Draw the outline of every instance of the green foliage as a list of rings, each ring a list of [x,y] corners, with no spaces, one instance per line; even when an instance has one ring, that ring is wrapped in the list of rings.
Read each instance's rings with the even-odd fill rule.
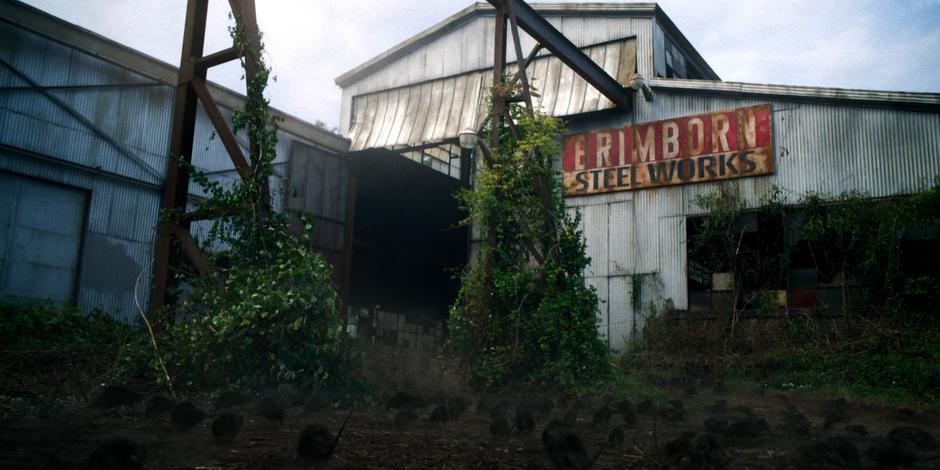
[[[856,279],[858,284],[871,290],[870,299],[882,299],[876,306],[883,308],[894,308],[929,305],[936,298],[940,285],[940,278],[933,269],[905,269],[905,260],[913,260],[925,254],[914,252],[914,247],[908,248],[909,252],[905,253],[904,238],[912,234],[924,239],[940,240],[940,183],[908,197],[873,199],[868,194],[852,191],[830,198],[817,194],[810,194],[801,201],[805,214],[801,230],[817,262],[821,277],[830,278]]]
[[[797,241],[808,249],[820,279],[840,284],[847,299],[848,285],[854,284],[868,289],[870,299],[881,299],[872,306],[884,309],[929,305],[940,298],[940,279],[933,268],[917,262],[917,245],[906,240],[940,240],[940,183],[909,196],[876,199],[865,193],[852,191],[833,197],[811,192],[788,208],[780,189],[775,187],[753,210],[748,210],[736,187],[723,187],[715,192],[697,196],[696,203],[709,214],[696,223],[697,230],[690,234],[690,258],[702,263],[712,272],[731,272],[734,276],[735,298],[740,305],[745,290],[753,293],[752,305],[760,307],[769,299],[769,290],[787,288],[791,260]],[[757,225],[757,236],[747,241],[743,228],[751,221]]]
[[[113,351],[116,345],[126,342],[134,333],[131,328],[96,310],[87,314],[82,312],[75,306],[13,298],[4,298],[0,303],[0,342],[4,351],[42,351],[53,350],[82,352],[92,354],[98,351],[109,350]]]
[[[749,211],[736,185],[722,185],[718,191],[696,196],[696,205],[708,212],[707,216],[698,221],[697,228],[690,236],[690,257],[703,264],[711,272],[731,272],[734,278],[734,291],[732,295],[737,304],[743,304],[744,293],[751,293],[751,302],[765,308],[770,297],[769,290],[786,289],[790,257],[790,246],[786,238],[789,228],[789,221],[782,191],[775,186],[759,203],[759,209]],[[749,238],[744,229],[747,224],[755,225],[758,231]]]
[[[873,327],[872,331],[852,341],[846,341],[827,348],[809,346],[791,350],[779,351],[762,359],[765,364],[774,363],[771,372],[760,378],[768,387],[789,391],[815,391],[840,390],[853,395],[892,401],[934,403],[940,402],[940,370],[935,365],[940,362],[940,331],[936,327],[922,328],[907,324],[891,326],[883,324]]]
[[[596,292],[585,285],[582,272],[588,264],[582,233],[578,229],[579,215],[569,216],[565,211],[561,185],[548,156],[556,154],[562,125],[559,120],[542,114],[528,115],[521,106],[511,105],[510,112],[519,132],[519,140],[513,138],[508,128],[500,129],[500,145],[492,160],[477,174],[474,191],[464,191],[462,198],[470,214],[469,218],[487,237],[476,260],[462,276],[461,289],[450,316],[450,345],[462,354],[471,379],[480,386],[497,386],[513,383],[553,384],[569,387],[607,377],[610,371],[604,343],[597,337]],[[544,200],[535,188],[544,187]]]
[[[213,388],[238,384],[258,387],[291,384],[310,390],[336,384],[348,379],[352,360],[348,339],[342,330],[338,296],[331,284],[331,267],[312,248],[310,237],[313,227],[308,216],[278,212],[269,205],[268,181],[274,175],[272,163],[276,155],[277,123],[270,113],[268,100],[263,95],[270,73],[259,52],[246,47],[241,25],[237,22],[231,30],[235,46],[258,64],[258,72],[250,82],[244,109],[233,111],[233,129],[246,133],[252,145],[248,172],[235,182],[224,186],[193,166],[187,165],[193,180],[203,188],[209,197],[197,207],[196,212],[223,215],[213,219],[207,237],[201,241],[212,266],[210,272],[200,275],[188,272],[178,273],[182,302],[171,312],[175,318],[158,339],[164,359],[177,386]]]

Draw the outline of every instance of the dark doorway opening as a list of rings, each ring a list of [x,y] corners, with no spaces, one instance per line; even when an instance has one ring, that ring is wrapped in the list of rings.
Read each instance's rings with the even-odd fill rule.
[[[456,297],[459,285],[456,275],[467,262],[467,228],[458,225],[465,215],[454,196],[460,187],[458,180],[388,150],[376,149],[350,154],[356,177],[356,187],[349,301],[351,308],[351,322],[356,322],[357,336],[403,347],[429,348],[442,342],[449,308]]]

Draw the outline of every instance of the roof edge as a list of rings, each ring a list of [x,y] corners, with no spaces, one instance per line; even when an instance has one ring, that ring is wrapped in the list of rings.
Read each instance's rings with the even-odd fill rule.
[[[341,87],[345,87],[357,81],[364,76],[389,62],[398,58],[476,17],[494,13],[494,8],[487,2],[476,2],[374,57],[335,78],[334,83]],[[658,5],[654,3],[538,3],[529,5],[540,13],[550,13],[571,15],[578,14],[616,14],[626,16],[657,16]]]
[[[648,81],[651,87],[659,91],[696,94],[721,95],[747,95],[780,97],[814,101],[867,103],[889,105],[895,108],[904,108],[926,110],[940,112],[940,93],[907,92],[840,88],[734,82],[682,79],[669,79],[655,78]]]

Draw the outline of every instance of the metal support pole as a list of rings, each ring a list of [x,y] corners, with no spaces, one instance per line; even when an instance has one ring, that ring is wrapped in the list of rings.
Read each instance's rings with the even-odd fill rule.
[[[170,147],[170,155],[181,159],[187,164],[191,164],[195,132],[197,103],[201,101],[229,154],[235,168],[242,177],[248,177],[256,170],[257,161],[248,161],[242,153],[233,134],[223,121],[221,112],[211,96],[205,82],[208,68],[239,58],[239,52],[234,47],[203,56],[205,38],[208,0],[188,0],[187,12],[174,107]],[[183,214],[188,204],[189,173],[175,158],[170,158],[167,163],[161,208],[162,215],[170,212],[178,214],[160,221],[154,261],[153,288],[151,295],[151,310],[160,310],[168,304],[167,293],[170,283],[170,269],[183,265],[181,255],[187,257],[202,275],[213,269],[189,232],[190,222],[196,218],[193,214]],[[260,50],[260,38],[256,20],[254,0],[230,0],[230,5],[244,31],[247,51],[244,62],[249,96],[255,93],[252,84],[259,68],[257,55]],[[264,182],[264,200],[260,203],[259,212],[264,214],[269,208],[267,182]],[[253,158],[260,150],[260,144],[250,137],[249,147]],[[181,251],[174,250],[172,244],[174,237],[181,245]]]
[[[462,188],[470,189],[471,185],[471,171],[472,165],[473,149],[461,148],[460,161],[460,180]]]
[[[170,148],[171,157],[177,156],[191,164],[196,122],[197,96],[190,84],[196,73],[194,59],[202,57],[204,46],[208,0],[189,0],[187,10],[178,81],[176,88]],[[170,281],[170,267],[180,265],[179,254],[172,249],[171,242],[177,230],[178,226],[188,231],[188,222],[184,221],[180,224],[169,218],[162,221],[159,228],[154,267],[154,280],[151,298],[151,310],[160,310],[167,305],[167,291]],[[174,158],[168,158],[161,208],[161,212],[187,207],[189,174]],[[205,78],[205,68],[201,71],[201,78]]]

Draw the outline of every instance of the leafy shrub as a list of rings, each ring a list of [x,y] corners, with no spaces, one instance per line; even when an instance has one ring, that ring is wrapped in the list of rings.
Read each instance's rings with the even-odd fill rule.
[[[215,388],[239,384],[258,387],[288,384],[298,385],[309,390],[344,380],[352,364],[352,356],[342,326],[338,296],[330,282],[332,269],[319,253],[313,251],[310,237],[313,227],[308,216],[275,211],[269,201],[268,181],[274,175],[273,162],[276,156],[277,120],[270,114],[268,101],[263,95],[271,71],[264,63],[262,53],[245,47],[244,33],[237,18],[231,31],[236,49],[254,58],[259,70],[250,82],[244,109],[232,111],[234,132],[246,132],[251,143],[250,167],[240,179],[225,187],[182,159],[177,159],[209,196],[195,208],[196,213],[223,214],[213,219],[207,236],[201,241],[211,266],[210,272],[199,275],[183,271],[179,275],[182,303],[167,314],[166,328],[158,339],[160,351],[174,381],[180,385],[202,388]],[[292,224],[299,228],[299,235],[289,230]],[[164,217],[178,217],[179,213],[168,213]]]
[[[62,305],[49,301],[37,301],[8,297],[0,301],[0,343],[3,349],[9,351],[56,350],[66,351],[71,350],[91,351],[109,348],[135,334],[133,329],[96,310],[86,314],[73,305]]]

